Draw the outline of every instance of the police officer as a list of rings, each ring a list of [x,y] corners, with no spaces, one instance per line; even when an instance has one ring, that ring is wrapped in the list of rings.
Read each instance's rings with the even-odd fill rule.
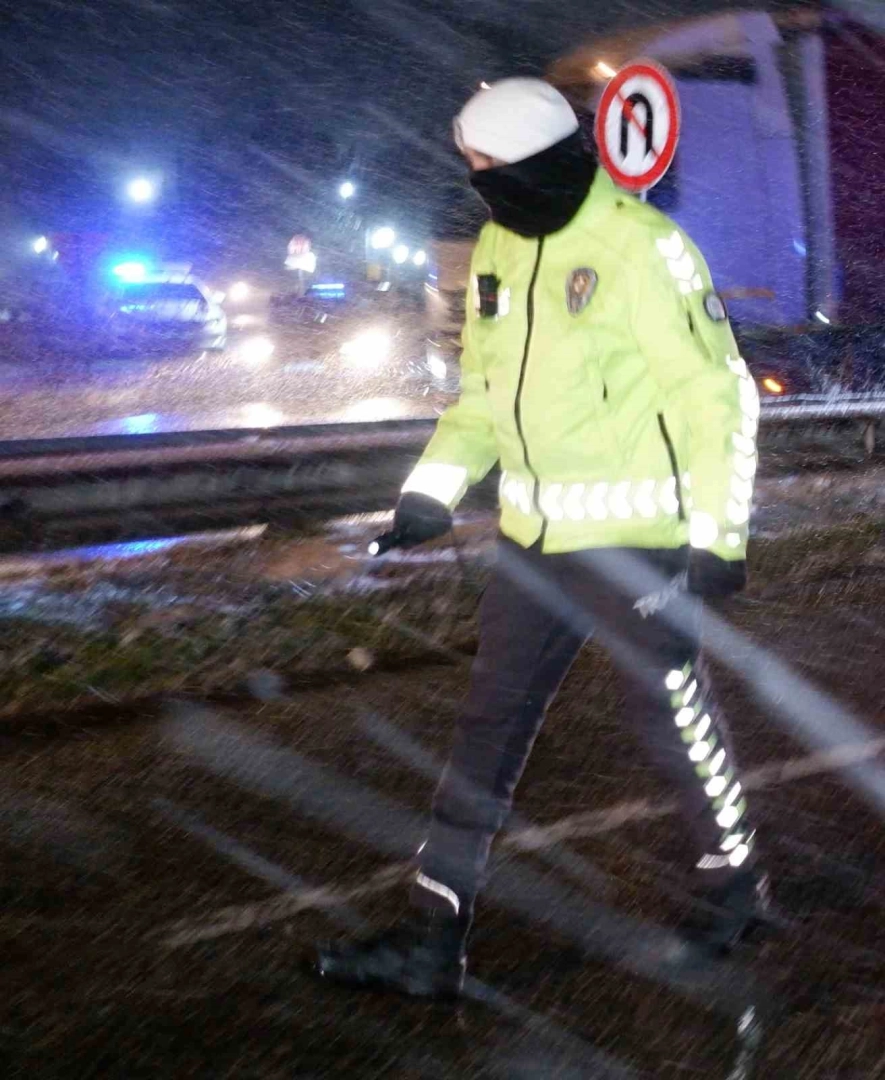
[[[696,595],[721,598],[743,588],[759,402],[703,258],[688,237],[661,212],[618,189],[585,147],[575,113],[559,91],[539,79],[508,79],[474,96],[455,121],[456,140],[491,215],[475,249],[464,333],[461,399],[443,415],[423,456],[404,485],[394,520],[394,536],[406,548],[446,533],[463,493],[500,462],[501,535],[495,572],[481,604],[479,649],[451,754],[435,796],[427,839],[419,852],[409,918],[371,939],[318,945],[311,962],[319,974],[345,983],[384,986],[426,996],[458,993],[463,981],[467,935],[494,837],[506,821],[515,788],[551,699],[589,634],[605,645],[624,683],[627,717],[648,755],[680,797],[690,840],[689,865],[701,904],[682,931],[704,949],[725,950],[743,935],[759,908],[763,883],[734,754],[699,660]]]

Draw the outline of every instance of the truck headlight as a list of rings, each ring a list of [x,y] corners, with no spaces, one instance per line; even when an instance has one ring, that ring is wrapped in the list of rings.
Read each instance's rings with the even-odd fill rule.
[[[340,355],[352,363],[360,367],[369,368],[377,367],[388,358],[392,343],[391,335],[386,331],[378,329],[363,332],[345,343],[340,348]]]

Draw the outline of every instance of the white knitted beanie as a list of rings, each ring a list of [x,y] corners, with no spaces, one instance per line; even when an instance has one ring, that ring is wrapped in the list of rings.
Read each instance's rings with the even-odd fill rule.
[[[577,117],[566,99],[550,84],[536,78],[509,78],[496,83],[488,89],[479,91],[466,105],[455,120],[455,138],[460,149],[468,148],[510,164],[529,158],[561,141],[579,129]]]

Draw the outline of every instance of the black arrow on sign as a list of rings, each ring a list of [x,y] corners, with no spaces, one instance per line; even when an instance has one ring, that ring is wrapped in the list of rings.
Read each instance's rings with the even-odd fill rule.
[[[622,98],[622,112],[620,130],[620,151],[622,159],[627,157],[628,149],[628,135],[630,122],[634,124],[645,139],[645,154],[654,153],[653,134],[653,114],[650,102],[646,96],[639,92],[635,92],[625,99]],[[646,121],[644,127],[635,115],[636,105],[644,105]]]

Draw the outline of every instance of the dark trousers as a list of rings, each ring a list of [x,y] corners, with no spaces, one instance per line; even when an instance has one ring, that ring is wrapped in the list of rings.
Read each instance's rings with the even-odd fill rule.
[[[550,556],[502,538],[495,570],[480,609],[480,639],[465,707],[457,722],[454,745],[434,798],[428,839],[419,854],[419,873],[412,901],[427,906],[455,903],[467,917],[482,884],[493,839],[508,817],[515,789],[549,705],[584,642],[591,636],[606,648],[622,680],[626,698],[625,719],[652,763],[672,786],[680,801],[694,856],[711,869],[731,874],[736,859],[747,860],[753,843],[726,728],[713,703],[699,656],[700,605],[683,589],[687,550],[600,549]]]

